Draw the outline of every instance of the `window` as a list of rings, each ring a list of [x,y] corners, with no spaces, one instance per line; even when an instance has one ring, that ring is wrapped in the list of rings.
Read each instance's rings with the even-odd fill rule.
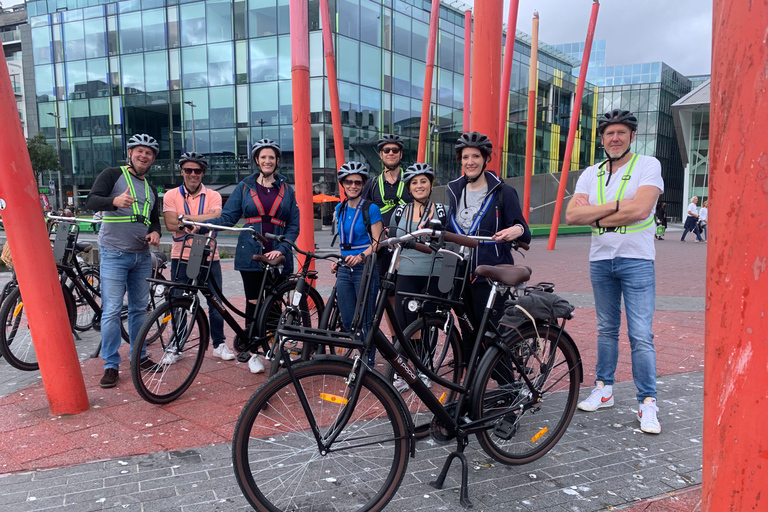
[[[257,39],[250,41],[250,64],[251,82],[256,82],[277,80],[277,37]]]
[[[360,44],[360,60],[361,66],[360,81],[361,85],[377,88],[381,88],[382,84],[381,49],[364,44]]]
[[[133,94],[144,91],[144,68],[143,55],[131,55],[121,57],[122,71],[122,79],[124,94]]]
[[[166,26],[165,9],[154,9],[156,10],[145,11],[142,13],[143,25],[143,43],[145,51],[159,50],[166,48],[166,35],[165,30]]]
[[[292,120],[292,87],[290,81],[279,81],[279,119],[272,118],[272,124],[275,125],[279,124],[283,125],[290,124]]]
[[[410,93],[412,97],[418,98],[423,96],[426,92],[424,88],[426,74],[426,70],[424,64],[416,60],[411,60],[411,88]],[[433,82],[435,78],[435,76],[433,72]],[[433,99],[434,95],[432,95]]]
[[[140,11],[135,13],[121,14],[119,17],[119,28],[118,32],[119,36],[121,53],[133,53],[143,51],[143,41],[141,15]]]
[[[182,46],[190,46],[206,43],[206,37],[205,4],[201,3],[189,4],[180,6],[181,12],[181,40]]]
[[[277,117],[278,93],[277,82],[267,82],[269,83],[251,84],[251,93],[250,97],[251,113],[251,125],[262,128],[267,125],[272,125],[272,119]]]
[[[204,87],[208,85],[208,70],[206,50],[205,45],[191,48],[182,48],[182,88],[191,88]]]
[[[107,53],[106,46],[106,30],[104,18],[87,19],[84,23],[85,50],[86,58],[105,57]]]
[[[274,0],[248,0],[249,34],[250,37],[257,37],[268,36],[277,34],[277,11]]]
[[[337,4],[338,34],[346,36],[355,39],[360,39],[360,17],[359,0],[337,0]]]
[[[31,29],[33,47],[34,63],[37,64],[48,64],[52,63],[51,44],[51,36],[49,27],[48,26]]]
[[[231,86],[226,87],[209,88],[210,106],[210,124],[211,128],[229,128],[235,126],[235,89]]]
[[[213,43],[232,40],[232,23],[231,2],[228,0],[208,0],[206,3],[207,39],[209,43]]]
[[[53,101],[55,97],[55,93],[53,73],[53,65],[42,65],[40,66],[35,66],[35,81],[37,101],[40,102]]]
[[[63,24],[63,30],[65,46],[65,58],[69,61],[83,59],[85,58],[85,41],[83,23],[80,21]]]
[[[324,70],[324,50],[322,37],[322,33],[318,31],[310,32],[309,37],[309,56],[310,60],[309,64],[311,77],[318,77],[323,76]]]
[[[146,91],[151,92],[168,91],[168,71],[167,52],[162,51],[158,52],[145,53],[145,68],[148,72],[146,76]]]
[[[218,44],[208,46],[208,84],[212,86],[234,84],[234,65],[233,44],[230,42]]]
[[[414,58],[426,63],[427,48],[429,28],[427,24],[414,20],[412,21],[412,41],[411,54]]]
[[[438,34],[439,47],[438,45],[438,65],[443,68],[450,70],[455,70],[454,53],[454,36],[441,31]],[[462,69],[463,67],[463,58],[462,60]]]
[[[361,0],[360,31],[360,39],[364,42],[368,43],[377,47],[381,45],[381,6],[369,0]]]
[[[400,13],[394,13],[394,50],[401,54],[409,56],[411,55],[411,18]]]
[[[279,79],[291,79],[291,59],[290,36],[280,36],[278,39],[278,63]]]
[[[186,102],[182,105],[184,130],[192,130],[192,119],[194,116],[194,125],[196,130],[203,130],[209,128],[209,114],[208,89],[196,89],[198,90],[183,91],[183,101]],[[190,101],[195,105],[194,109],[189,105],[185,103]],[[199,146],[197,151],[201,152]]]
[[[109,96],[108,64],[106,58],[100,59],[92,59],[87,61],[87,95],[91,98]]]
[[[410,74],[411,68],[409,59],[400,55],[395,55],[394,60],[394,72],[393,79],[394,91],[396,94],[409,95],[411,91],[410,90],[411,83]]]
[[[342,36],[338,36],[338,79],[357,83],[359,81],[359,42]]]
[[[180,79],[179,52],[180,51],[176,49],[169,51],[169,67],[170,77],[169,84],[171,90],[179,90],[181,86]]]
[[[211,130],[210,135],[210,154],[215,155],[229,155],[230,163],[229,161],[227,167],[231,168],[234,163],[235,147],[235,129],[228,129],[226,130]]]
[[[67,94],[68,99],[83,99],[87,97],[86,92],[87,75],[86,70],[86,61],[70,62],[66,67],[66,72]]]

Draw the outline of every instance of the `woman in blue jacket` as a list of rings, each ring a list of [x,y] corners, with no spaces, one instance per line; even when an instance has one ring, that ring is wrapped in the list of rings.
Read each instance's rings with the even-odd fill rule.
[[[295,242],[299,233],[300,215],[294,191],[287,183],[287,177],[276,173],[279,166],[281,151],[277,143],[268,139],[261,139],[254,144],[251,150],[251,158],[255,162],[257,170],[238,184],[226,202],[220,217],[206,222],[226,226],[234,226],[241,217],[245,217],[245,225],[263,234],[285,235],[286,239]],[[253,254],[262,254],[261,246],[254,241],[250,233],[244,231],[239,235],[235,258],[234,269],[240,271],[247,301],[246,306],[246,329],[257,307],[258,295],[264,275],[261,263],[252,260]],[[287,275],[293,273],[293,257],[291,245],[284,242],[280,243],[269,241],[263,249],[264,256],[273,259],[281,255],[285,256],[282,275]],[[249,368],[252,373],[263,373],[264,367],[258,354],[253,354],[249,361]]]
[[[514,264],[514,260],[508,242],[517,239],[527,243],[531,241],[531,234],[522,213],[516,189],[504,184],[493,172],[485,170],[491,159],[492,145],[488,137],[477,132],[470,132],[462,135],[455,144],[456,156],[464,175],[449,183],[447,189],[449,201],[449,231],[461,234],[493,237],[493,242],[481,243],[473,255],[472,268],[482,265]],[[492,287],[485,279],[472,275],[470,289],[475,317],[479,322]],[[495,313],[491,318],[497,324],[504,311],[504,300],[496,300]]]

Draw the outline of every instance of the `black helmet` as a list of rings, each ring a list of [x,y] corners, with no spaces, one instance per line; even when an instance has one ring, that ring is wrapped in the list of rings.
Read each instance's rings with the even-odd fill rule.
[[[131,149],[138,146],[144,146],[148,147],[153,150],[156,157],[159,152],[159,146],[156,140],[151,136],[147,134],[136,134],[131,137],[126,145],[126,149]]]
[[[435,174],[431,166],[425,163],[416,163],[407,168],[403,175],[403,180],[405,187],[409,186],[410,181],[415,177],[419,175],[426,175],[432,184],[434,180]]]
[[[199,164],[203,170],[203,171],[207,171],[209,167],[206,159],[203,154],[192,151],[193,152],[186,152],[182,154],[179,160],[179,166],[182,167],[185,163],[190,162]]]
[[[279,159],[281,156],[281,152],[279,144],[267,138],[256,141],[253,145],[251,151],[251,160],[256,161],[257,158],[260,151],[265,148],[272,148],[275,152],[277,158]]]
[[[457,141],[455,146],[455,150],[458,158],[460,156],[463,149],[469,147],[476,148],[480,150],[486,158],[492,154],[492,144],[489,138],[485,135],[474,131],[463,134]]]
[[[343,164],[339,169],[337,175],[339,182],[343,181],[349,175],[357,174],[362,175],[363,181],[367,181],[368,177],[368,169],[366,165],[362,163],[354,161],[350,161]]]
[[[377,144],[377,151],[381,152],[382,148],[387,144],[396,144],[400,149],[402,151],[404,147],[404,143],[400,136],[393,134],[384,134],[379,140]]]
[[[633,115],[630,111],[615,109],[605,114],[598,120],[598,131],[601,135],[608,126],[614,124],[626,124],[632,131],[636,131],[638,126],[638,121],[634,114]]]

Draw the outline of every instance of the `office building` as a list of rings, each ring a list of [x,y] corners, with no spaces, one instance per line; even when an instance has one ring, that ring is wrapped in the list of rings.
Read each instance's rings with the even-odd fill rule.
[[[26,4],[22,3],[11,7],[0,8],[0,38],[10,77],[25,138],[33,136],[38,132],[37,115],[37,108],[35,99],[34,72],[31,49],[31,41],[30,28],[27,22]]]
[[[696,196],[700,198],[700,204],[708,198],[709,158],[710,81],[708,79],[700,86],[673,104],[672,109],[677,138],[680,150],[681,160],[686,170],[685,176],[684,197],[685,207],[690,197]]]
[[[179,3],[162,0],[127,0],[115,2],[68,0],[28,2],[34,52],[36,96],[41,128],[53,144],[58,118],[66,188],[71,187],[73,178],[86,191],[99,170],[125,161],[125,142],[133,133],[146,132],[159,139],[160,152],[152,172],[153,182],[165,188],[179,182],[173,163],[184,149],[206,153],[213,169],[205,182],[224,187],[250,174],[249,148],[252,142],[265,137],[279,142],[283,148],[282,173],[293,176],[293,151],[289,19],[288,0],[215,0]],[[393,132],[406,138],[405,163],[415,162],[423,93],[430,3],[419,0],[341,0],[331,2],[346,160],[365,160],[376,173],[381,168],[374,144],[382,133]],[[464,12],[441,4],[435,75],[433,83],[428,161],[437,168],[438,180],[443,183],[460,175],[452,146],[462,131],[464,60]],[[574,60],[546,45],[540,45],[536,172],[560,171],[575,82],[571,72]],[[312,133],[313,180],[324,193],[336,191],[336,170],[318,1],[309,1],[310,99]],[[508,177],[523,173],[530,42],[517,41],[511,90],[509,148],[505,170]],[[593,158],[596,95],[590,90],[582,103],[582,129],[574,157],[575,168],[588,166]]]

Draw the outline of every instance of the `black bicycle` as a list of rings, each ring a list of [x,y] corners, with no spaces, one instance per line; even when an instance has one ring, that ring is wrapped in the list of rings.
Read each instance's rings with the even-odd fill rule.
[[[328,509],[341,510],[381,510],[394,496],[406,471],[408,455],[414,456],[415,428],[410,410],[390,382],[365,364],[373,345],[407,382],[433,416],[429,426],[430,436],[439,443],[456,441],[456,450],[451,453],[433,486],[441,488],[452,460],[458,458],[462,465],[461,503],[470,507],[467,484],[468,467],[463,451],[474,433],[484,451],[503,464],[525,464],[541,457],[561,439],[575,411],[582,371],[578,349],[564,328],[566,319],[537,319],[516,329],[496,330],[487,322],[500,290],[527,282],[531,270],[520,266],[477,267],[474,274],[489,278],[493,289],[478,328],[462,384],[440,377],[423,364],[395,320],[392,325],[404,356],[378,330],[385,311],[395,319],[389,295],[394,286],[396,264],[403,245],[417,236],[430,237],[433,247],[443,248],[446,241],[469,247],[477,247],[477,240],[428,228],[383,243],[395,246],[392,262],[377,295],[373,324],[362,344],[352,333],[345,342],[334,332],[333,344],[362,349],[362,355],[351,359],[330,355],[315,355],[312,362],[293,364],[287,359],[286,370],[267,381],[249,400],[238,419],[233,442],[233,463],[238,482],[249,504],[260,510]],[[299,339],[323,342],[329,331],[286,325],[279,334]],[[418,372],[456,393],[456,399],[442,403]]]
[[[169,299],[149,315],[139,332],[131,360],[131,372],[134,385],[139,395],[148,402],[159,404],[171,402],[180,396],[189,388],[202,365],[209,341],[210,332],[203,299],[210,299],[236,336],[235,348],[241,352],[237,359],[246,362],[251,352],[267,356],[271,350],[275,333],[285,306],[291,303],[299,279],[292,275],[287,279],[279,275],[279,269],[285,260],[284,256],[271,260],[260,254],[253,255],[253,259],[263,265],[266,276],[262,281],[257,310],[244,329],[231,314],[246,318],[245,314],[229,302],[214,280],[210,280],[210,261],[216,249],[216,238],[206,235],[189,235],[182,248],[181,259],[187,261],[186,272],[187,283],[178,282],[180,276],[174,276],[174,282],[169,284]],[[316,326],[323,309],[322,296],[309,284],[306,289],[306,297],[299,306],[301,321]],[[181,220],[185,225],[205,227],[210,230],[244,231],[251,232],[258,243],[257,234],[250,228],[233,228]],[[164,326],[160,333],[158,326]]]

